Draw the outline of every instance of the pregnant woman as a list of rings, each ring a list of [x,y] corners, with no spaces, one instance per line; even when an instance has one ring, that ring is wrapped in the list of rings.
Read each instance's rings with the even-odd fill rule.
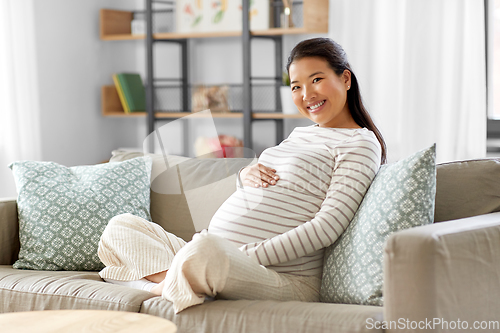
[[[323,259],[325,248],[334,243],[349,224],[386,155],[384,140],[363,105],[357,80],[340,45],[327,38],[316,38],[300,42],[292,51],[287,63],[294,103],[302,114],[313,121],[316,125],[295,128],[288,138],[277,146],[265,149],[255,165],[240,170],[237,191],[228,198],[212,218],[208,229],[194,235],[188,243],[155,224],[129,214],[119,215],[110,221],[101,238],[99,246],[99,257],[106,266],[100,273],[101,277],[110,282],[149,290],[172,302],[176,313],[188,307],[203,303],[206,296],[215,296],[227,299],[253,299],[318,301]]]

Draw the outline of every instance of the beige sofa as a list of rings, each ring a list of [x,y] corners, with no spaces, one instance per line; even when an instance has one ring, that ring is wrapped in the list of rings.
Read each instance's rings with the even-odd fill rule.
[[[451,327],[467,323],[469,330],[475,325],[490,325],[484,331],[498,331],[500,303],[500,212],[500,162],[496,160],[477,160],[440,165],[437,172],[436,221],[454,220],[411,229],[392,234],[386,244],[384,256],[384,307],[341,304],[237,300],[211,300],[175,315],[171,303],[150,293],[103,282],[96,272],[46,271],[15,270],[11,266],[16,259],[19,249],[17,211],[15,199],[0,199],[0,312],[7,312],[58,309],[95,309],[140,312],[167,318],[176,324],[179,332],[387,332],[411,331],[420,325],[421,331],[435,332],[460,331]],[[186,239],[207,226],[210,218],[219,206],[235,189],[235,173],[243,166],[253,162],[249,159],[210,159],[190,160],[170,155],[167,161],[172,172],[165,171],[165,160],[157,155],[154,159],[151,204],[152,219],[166,229]],[[118,161],[137,156],[135,154],[117,151],[110,161]],[[180,185],[169,189],[170,184],[179,184],[174,179],[182,179]],[[393,326],[386,329],[385,324]]]

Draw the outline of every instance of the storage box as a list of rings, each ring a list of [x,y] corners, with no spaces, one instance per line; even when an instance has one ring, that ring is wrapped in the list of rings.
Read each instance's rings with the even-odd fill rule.
[[[177,15],[177,32],[211,32],[242,31],[242,0],[178,0],[176,9]],[[250,30],[264,30],[269,29],[269,13],[270,11],[269,0],[250,0]]]
[[[206,13],[203,8],[208,8],[208,0],[206,4],[204,0],[177,0],[176,6],[176,10],[177,32],[200,32],[206,30]]]

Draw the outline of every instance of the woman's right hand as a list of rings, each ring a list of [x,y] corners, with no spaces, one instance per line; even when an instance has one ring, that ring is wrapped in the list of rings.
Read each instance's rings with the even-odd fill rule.
[[[276,170],[265,166],[259,163],[252,166],[246,167],[242,169],[239,176],[242,182],[243,186],[260,187],[258,186],[267,187],[270,185],[275,185],[279,179],[279,175],[276,175]]]

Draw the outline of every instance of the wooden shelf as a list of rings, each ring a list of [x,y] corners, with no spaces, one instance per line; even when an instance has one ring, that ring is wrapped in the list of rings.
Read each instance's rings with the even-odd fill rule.
[[[207,118],[210,116],[203,114],[199,114],[188,112],[156,112],[154,116],[158,119],[177,119],[182,118],[186,116],[190,116],[196,118]],[[119,117],[123,118],[136,117],[146,117],[146,112],[133,112],[128,114],[123,111],[107,111],[103,116],[110,117]],[[242,118],[242,114],[237,112],[233,113],[213,113],[212,116],[214,118]]]
[[[275,112],[277,113],[266,113],[262,112],[260,113],[252,113],[252,118],[255,119],[301,119],[306,118],[301,114],[286,114]]]
[[[187,116],[189,116],[195,118],[210,118],[210,115],[203,113],[180,112],[156,112],[155,115],[156,118],[160,118],[164,119],[171,118],[181,118]],[[242,114],[239,112],[227,112],[225,113],[211,113],[211,117],[214,118],[242,118]]]
[[[272,28],[265,30],[260,30],[250,31],[253,36],[271,36],[295,34],[324,33],[328,33],[328,0],[308,0],[304,2],[303,10],[304,20],[304,27],[298,28]],[[133,12],[108,9],[100,9],[100,38],[103,40],[137,40],[144,39],[146,35],[131,35],[131,22],[133,18]],[[241,36],[241,31],[224,31],[222,32],[203,32],[181,33],[159,33],[153,34],[153,38],[162,40],[198,38],[231,37]]]
[[[114,110],[116,111],[108,111],[105,115],[104,113],[103,116],[108,117],[129,118],[142,118],[146,116],[146,112],[138,112],[126,113],[123,111],[118,111]]]
[[[126,114],[123,108],[116,89],[115,86],[101,86],[101,111],[103,116],[127,116],[130,114]]]
[[[276,119],[301,119],[305,117],[300,114],[284,114],[276,112],[277,113],[253,113],[251,118],[258,119],[267,119],[271,120]],[[202,114],[198,115],[194,113],[186,112],[156,112],[154,116],[158,119],[177,119],[182,118],[186,116],[190,116],[196,118],[208,118],[209,116]],[[139,117],[145,117],[147,112],[135,112],[127,114],[122,111],[109,111],[103,116],[108,117],[130,118]],[[231,118],[235,119],[244,117],[241,112],[233,112],[231,113],[212,113],[212,118]]]
[[[109,85],[101,87],[101,101],[102,115],[106,117],[120,117],[124,118],[135,117],[145,117],[147,112],[139,112],[125,113],[120,100],[118,94],[114,85]],[[277,112],[255,112],[251,115],[253,119],[299,119],[304,117],[300,114],[285,114]],[[205,118],[210,117],[207,115],[188,112],[156,112],[154,117],[165,119],[175,119],[184,117],[189,115],[196,118]],[[240,112],[212,113],[211,114],[213,118],[242,118],[243,114]]]
[[[119,35],[120,36],[128,36],[132,37],[131,32],[131,22],[133,18],[133,13],[129,11],[121,11],[117,10],[101,9],[99,18],[100,30],[100,38],[105,40],[107,36]]]
[[[189,39],[192,38],[205,38],[228,37],[236,37],[241,36],[241,31],[228,31],[226,32],[204,32],[182,33],[159,33],[153,34],[154,39],[161,40]],[[305,28],[291,28],[287,29],[277,28],[273,28],[275,29],[251,31],[252,36],[270,36],[281,35],[302,34],[309,33]],[[101,34],[101,39],[106,41],[131,40],[140,40],[145,39],[145,35],[120,34],[104,35]]]

